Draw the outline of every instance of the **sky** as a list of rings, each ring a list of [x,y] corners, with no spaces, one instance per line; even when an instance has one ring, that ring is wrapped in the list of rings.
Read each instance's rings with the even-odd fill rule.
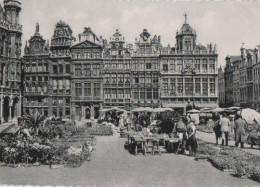
[[[260,44],[260,1],[226,1],[222,0],[208,1],[203,1],[153,0],[20,0],[22,3],[22,9],[20,21],[23,26],[23,47],[27,39],[28,41],[35,32],[35,26],[37,22],[40,24],[40,32],[44,39],[51,39],[56,23],[60,20],[64,21],[72,27],[74,37],[77,37],[79,33],[83,32],[84,27],[91,27],[95,34],[109,40],[118,27],[120,33],[124,35],[127,43],[135,43],[135,38],[139,36],[145,27],[152,35],[161,35],[162,44],[167,47],[168,43],[173,47],[175,43],[176,30],[180,29],[184,21],[184,13],[188,13],[188,24],[197,31],[197,44],[207,45],[209,42],[216,43],[219,56],[218,65],[224,65],[226,55],[240,55],[240,48],[243,42],[246,48],[254,48]],[[0,0],[2,6],[4,0]]]

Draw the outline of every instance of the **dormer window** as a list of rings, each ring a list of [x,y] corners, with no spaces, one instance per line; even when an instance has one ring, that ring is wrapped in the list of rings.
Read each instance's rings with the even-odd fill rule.
[[[191,41],[190,40],[186,40],[185,43],[185,50],[191,50]]]

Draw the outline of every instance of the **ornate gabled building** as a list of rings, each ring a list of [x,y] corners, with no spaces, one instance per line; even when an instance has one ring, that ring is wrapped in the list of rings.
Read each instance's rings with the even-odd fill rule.
[[[225,94],[228,94],[225,99],[226,106],[237,106],[245,108],[251,108],[260,111],[260,104],[259,100],[260,96],[260,63],[259,52],[260,46],[258,46],[254,49],[246,49],[243,45],[240,49],[240,56],[226,56],[226,66],[224,74],[225,78]]]
[[[213,47],[211,43],[207,47],[197,44],[197,36],[196,32],[187,22],[187,15],[185,15],[185,22],[176,34],[176,45],[172,48],[169,46],[162,49],[160,56],[160,65],[161,91],[160,98],[162,107],[170,107],[181,113],[185,113],[188,102],[192,103],[194,107],[201,108],[207,107],[212,108],[218,106],[218,76],[217,61],[218,57],[216,47]]]
[[[50,68],[50,75],[49,79],[51,87],[50,95],[51,99],[51,103],[52,107],[50,111],[51,115],[60,117],[65,118],[71,118],[71,98],[72,94],[71,89],[71,46],[75,40],[72,34],[72,31],[69,25],[62,21],[59,21],[56,25],[53,36],[51,40],[51,44],[50,48],[51,52],[50,61],[51,61]]]
[[[86,27],[83,33],[79,35],[79,42],[75,44],[71,47],[72,57],[71,61],[72,69],[72,107],[73,115],[77,119],[97,119],[99,116],[99,111],[103,106],[103,89],[102,66],[102,60],[103,44],[101,39],[96,36],[90,27]]]
[[[39,33],[39,26],[37,25],[35,35],[29,40],[29,44],[25,48],[25,63],[24,67],[25,71],[24,109],[25,113],[31,113],[38,110],[39,112],[48,116],[52,116],[64,118],[83,119],[98,119],[100,109],[114,106],[129,110],[139,107],[169,107],[173,108],[181,113],[185,113],[186,107],[190,100],[197,108],[208,107],[218,107],[218,92],[217,81],[218,83],[217,56],[216,47],[213,47],[210,43],[207,47],[197,44],[197,34],[186,21],[176,35],[176,43],[175,47],[163,47],[161,43],[161,37],[156,35],[152,36],[145,28],[135,42],[135,48],[130,44],[126,44],[125,39],[121,33],[117,30],[110,39],[109,43],[101,37],[99,37],[87,26],[82,33],[78,35],[78,42],[74,43],[76,39],[72,36],[72,31],[69,25],[61,21],[56,24],[50,47]]]
[[[11,122],[13,118],[21,115],[21,104],[22,100],[21,83],[21,48],[22,44],[21,40],[22,34],[22,27],[19,22],[20,13],[21,9],[21,3],[17,0],[4,0],[4,5],[3,9],[0,4],[0,69],[1,73],[0,80],[0,115],[1,123],[7,122]]]
[[[161,46],[161,41],[160,36],[154,35],[152,38],[150,33],[145,28],[141,34],[140,33],[139,39],[136,39],[135,44],[135,49],[134,53],[132,57],[132,69],[131,73],[132,81],[132,108],[141,107],[152,107],[152,108],[160,106],[159,95],[159,87],[160,89],[159,80],[159,58]]]
[[[118,28],[110,39],[110,43],[104,46],[105,47],[104,51],[103,60],[104,67],[103,71],[104,83],[103,81],[104,89],[104,107],[110,107],[115,106],[120,107],[127,110],[131,110],[131,83],[130,79],[131,75],[131,55],[133,48],[131,44],[126,45],[124,37],[119,33]]]
[[[50,94],[49,76],[50,64],[51,64],[49,56],[50,51],[49,48],[49,42],[46,42],[40,34],[40,28],[37,22],[35,34],[29,39],[29,46],[27,42],[26,42],[23,59],[24,82],[23,89],[23,113],[33,115],[36,111],[40,114],[44,114],[47,117],[50,113],[51,107],[49,103],[51,103]]]

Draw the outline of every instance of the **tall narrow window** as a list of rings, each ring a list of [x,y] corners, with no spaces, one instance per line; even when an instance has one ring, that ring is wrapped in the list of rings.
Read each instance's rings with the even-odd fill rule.
[[[207,73],[208,71],[208,64],[206,59],[204,59],[202,63],[202,69],[203,73]]]
[[[168,79],[166,78],[164,79],[163,80],[163,93],[166,94],[168,93]]]
[[[182,94],[183,92],[183,79],[182,78],[178,78],[177,81],[177,90],[179,94]]]
[[[66,73],[70,73],[70,65],[66,65]]]
[[[152,99],[152,89],[151,88],[147,88],[147,99]]]
[[[75,95],[78,97],[82,95],[82,88],[81,83],[75,83]]]
[[[53,80],[53,90],[57,90],[57,80]]]
[[[175,83],[176,79],[175,78],[171,78],[170,81],[170,90],[171,94],[175,93],[176,92],[176,88]]]
[[[59,67],[59,73],[63,73],[63,65],[60,64]]]
[[[100,83],[95,83],[93,84],[94,86],[93,90],[94,92],[94,96],[100,96]]]
[[[58,65],[53,65],[53,73],[58,73],[57,66]]]
[[[153,99],[157,100],[158,98],[158,90],[159,89],[155,88],[153,90]]]
[[[200,94],[201,91],[200,78],[196,78],[195,81],[195,93]]]
[[[145,89],[143,88],[141,89],[140,90],[140,99],[144,100],[145,98]]]
[[[84,95],[87,96],[91,96],[91,83],[84,83]]]

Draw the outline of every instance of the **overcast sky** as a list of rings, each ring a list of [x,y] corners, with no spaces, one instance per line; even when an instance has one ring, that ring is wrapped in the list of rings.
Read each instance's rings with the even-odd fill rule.
[[[202,2],[195,1],[191,2],[185,2],[166,0],[132,0],[128,1],[104,0],[20,0],[22,3],[22,10],[20,20],[23,26],[23,41],[28,40],[34,34],[36,21],[40,24],[40,32],[46,40],[52,37],[56,21],[63,20],[72,27],[73,35],[77,38],[78,34],[83,31],[84,27],[89,26],[99,36],[101,35],[109,40],[110,37],[114,32],[117,27],[125,37],[127,42],[134,43],[135,39],[142,31],[145,27],[153,35],[161,35],[162,42],[165,47],[168,43],[172,46],[175,46],[175,40],[176,30],[180,28],[184,21],[184,13],[188,12],[188,22],[197,32],[198,37],[196,42],[205,45],[210,42],[216,43],[219,55],[219,65],[224,65],[226,55],[239,55],[241,44],[243,41],[246,48],[254,48],[260,44],[260,5],[259,1],[243,2],[228,1]],[[0,0],[2,5],[4,0]]]

